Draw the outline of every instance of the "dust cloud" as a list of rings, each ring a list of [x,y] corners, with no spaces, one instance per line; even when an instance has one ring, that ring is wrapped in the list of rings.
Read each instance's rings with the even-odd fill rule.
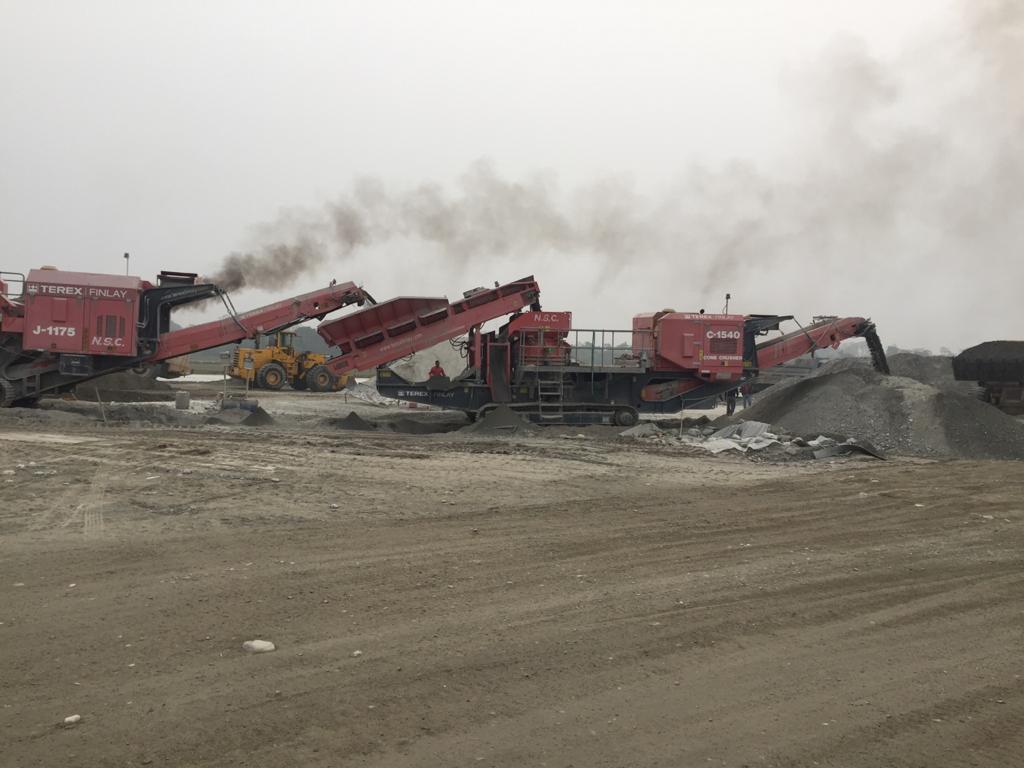
[[[550,171],[518,179],[504,178],[487,160],[474,163],[451,186],[432,183],[397,190],[374,176],[357,179],[346,192],[315,211],[291,212],[259,229],[253,250],[228,256],[216,278],[226,289],[281,287],[329,262],[399,238],[432,246],[446,256],[431,266],[459,275],[469,262],[555,253],[583,257],[596,281],[611,277],[641,261],[663,280],[685,280],[695,295],[707,296],[728,284],[735,290],[777,280],[810,289],[827,280],[866,294],[887,280],[889,291],[925,291],[940,278],[962,292],[979,291],[964,307],[1011,299],[1009,286],[1024,282],[1024,261],[1017,258],[1024,231],[1024,5],[1016,0],[974,0],[961,4],[958,27],[921,40],[896,62],[874,58],[860,39],[835,40],[818,60],[783,79],[803,121],[788,160],[772,171],[739,161],[715,169],[691,165],[661,189],[641,193],[627,176],[611,176],[565,190]],[[1001,275],[993,294],[969,283],[981,263]]]

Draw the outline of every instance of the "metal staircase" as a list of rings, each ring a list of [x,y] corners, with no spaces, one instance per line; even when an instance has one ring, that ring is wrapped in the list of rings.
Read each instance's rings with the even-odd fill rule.
[[[539,371],[537,380],[538,414],[540,422],[559,422],[563,420],[564,414],[563,404],[564,400],[564,386],[561,371]]]

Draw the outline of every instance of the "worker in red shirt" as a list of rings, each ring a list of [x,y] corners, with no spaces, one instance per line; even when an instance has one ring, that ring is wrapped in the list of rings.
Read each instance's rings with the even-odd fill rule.
[[[752,406],[753,392],[752,383],[748,381],[743,384],[740,388],[740,393],[742,397],[744,410]]]
[[[439,360],[435,360],[434,365],[429,372],[429,378],[441,377],[445,377],[446,374],[443,368],[440,364]]]

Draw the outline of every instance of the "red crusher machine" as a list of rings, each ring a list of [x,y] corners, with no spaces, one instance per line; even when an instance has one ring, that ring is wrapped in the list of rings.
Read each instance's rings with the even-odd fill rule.
[[[399,399],[461,410],[474,417],[502,404],[539,423],[614,423],[624,427],[635,423],[640,412],[672,412],[707,401],[741,386],[764,370],[817,349],[837,347],[845,338],[864,337],[876,368],[888,374],[888,366],[874,324],[862,317],[823,317],[793,332],[767,337],[792,316],[682,313],[669,310],[634,316],[632,329],[624,331],[573,329],[571,312],[542,311],[539,301],[540,288],[532,276],[505,285],[468,291],[455,303],[443,298],[397,298],[321,324],[317,330],[329,345],[338,347],[341,353],[326,363],[335,375],[379,366],[377,388],[382,394]],[[385,365],[411,353],[463,336],[467,366],[459,375],[411,383]],[[483,322],[507,315],[507,321],[496,331],[482,332]]]
[[[774,338],[765,338],[791,316],[661,312],[637,315],[629,331],[573,329],[570,312],[542,311],[539,286],[533,277],[467,292],[453,303],[444,298],[398,298],[379,304],[353,283],[338,284],[237,315],[223,290],[188,273],[163,272],[154,284],[136,277],[69,272],[46,268],[31,271],[27,278],[0,272],[0,405],[28,405],[47,393],[58,393],[102,374],[144,367],[174,357],[270,333],[355,303],[372,305],[319,325],[318,333],[340,352],[325,364],[334,376],[378,367],[378,390],[394,398],[461,410],[474,417],[503,404],[540,423],[635,422],[640,412],[673,412],[737,388],[765,369],[855,336],[865,337],[877,369],[889,372],[874,325],[863,317],[819,318],[809,326]],[[385,366],[410,354],[462,336],[466,368],[453,378],[440,377],[424,382],[409,382]],[[176,307],[217,297],[225,302],[227,318],[171,331],[170,312]],[[484,323],[507,315],[507,320],[497,331],[483,332]]]
[[[137,277],[63,271],[53,268],[31,270],[28,275],[0,272],[0,406],[34,404],[41,395],[65,391],[84,381],[104,374],[132,369],[139,370],[168,359],[273,332],[312,318],[322,319],[327,313],[351,304],[372,303],[372,298],[354,283],[333,284],[327,288],[283,300],[249,312],[235,314],[226,294],[216,285],[200,281],[195,274],[162,271],[155,284]],[[220,297],[229,313],[226,318],[176,330],[170,329],[170,312],[176,307]]]

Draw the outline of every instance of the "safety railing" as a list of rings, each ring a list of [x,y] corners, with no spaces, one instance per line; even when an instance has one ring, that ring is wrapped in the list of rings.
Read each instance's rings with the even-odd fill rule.
[[[25,275],[22,273],[0,271],[0,293],[9,299],[13,300],[22,298],[24,293],[25,279]]]
[[[645,369],[653,358],[654,338],[650,331],[636,330],[590,329],[571,329],[564,339],[558,331],[527,331],[518,345],[517,362],[519,366],[536,366],[540,367],[567,366],[591,369]]]

